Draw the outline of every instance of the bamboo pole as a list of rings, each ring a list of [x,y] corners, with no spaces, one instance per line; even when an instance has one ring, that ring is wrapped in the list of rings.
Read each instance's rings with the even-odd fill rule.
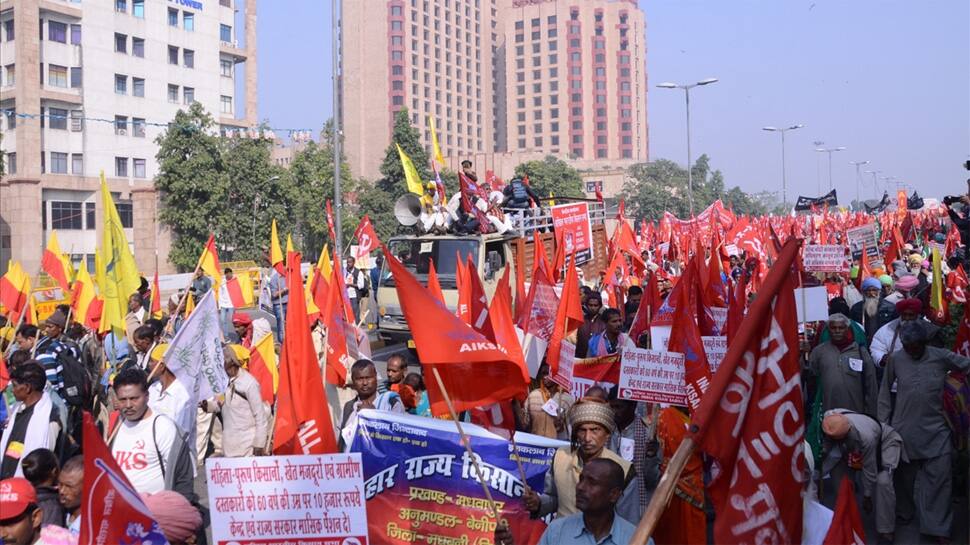
[[[504,519],[500,519],[500,512],[487,484],[482,477],[483,473],[480,467],[478,459],[475,455],[471,447],[469,438],[464,432],[453,404],[437,369],[432,366],[432,371],[436,381],[441,391],[451,416],[454,421],[462,442],[473,465],[475,475],[482,487],[492,513],[499,525],[505,523]]]
[[[692,438],[686,437],[675,452],[667,469],[661,478],[656,490],[630,541],[630,545],[646,545],[655,529],[660,518],[667,507],[673,495],[676,484],[690,457],[697,447]]]

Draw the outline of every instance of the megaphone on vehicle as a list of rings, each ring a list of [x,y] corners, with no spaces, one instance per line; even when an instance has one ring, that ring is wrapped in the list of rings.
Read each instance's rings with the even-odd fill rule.
[[[394,210],[394,215],[401,224],[405,226],[411,226],[417,224],[421,211],[421,205],[419,197],[413,193],[407,193],[399,198],[395,203]]]

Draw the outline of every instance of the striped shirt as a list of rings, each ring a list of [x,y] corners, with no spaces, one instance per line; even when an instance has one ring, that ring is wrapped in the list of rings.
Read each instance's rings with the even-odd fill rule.
[[[44,368],[47,380],[51,385],[54,390],[60,394],[64,386],[63,377],[63,367],[58,358],[58,354],[65,350],[69,350],[76,360],[80,361],[80,356],[78,348],[72,343],[64,343],[57,339],[51,339],[47,337],[43,337],[38,341],[35,353],[35,358]]]

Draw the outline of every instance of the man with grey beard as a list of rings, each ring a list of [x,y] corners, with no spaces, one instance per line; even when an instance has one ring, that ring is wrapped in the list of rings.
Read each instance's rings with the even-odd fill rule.
[[[870,277],[865,279],[862,284],[862,292],[865,298],[853,306],[851,310],[851,319],[863,325],[866,334],[867,346],[871,341],[876,332],[883,326],[898,317],[894,305],[886,301],[882,296],[882,285],[878,279]]]

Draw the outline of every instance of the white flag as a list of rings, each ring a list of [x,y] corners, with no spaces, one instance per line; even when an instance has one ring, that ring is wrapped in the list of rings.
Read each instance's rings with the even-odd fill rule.
[[[225,372],[219,315],[213,291],[209,290],[177,332],[164,356],[166,366],[186,388],[192,398],[192,404],[222,393],[227,389],[229,380]]]

